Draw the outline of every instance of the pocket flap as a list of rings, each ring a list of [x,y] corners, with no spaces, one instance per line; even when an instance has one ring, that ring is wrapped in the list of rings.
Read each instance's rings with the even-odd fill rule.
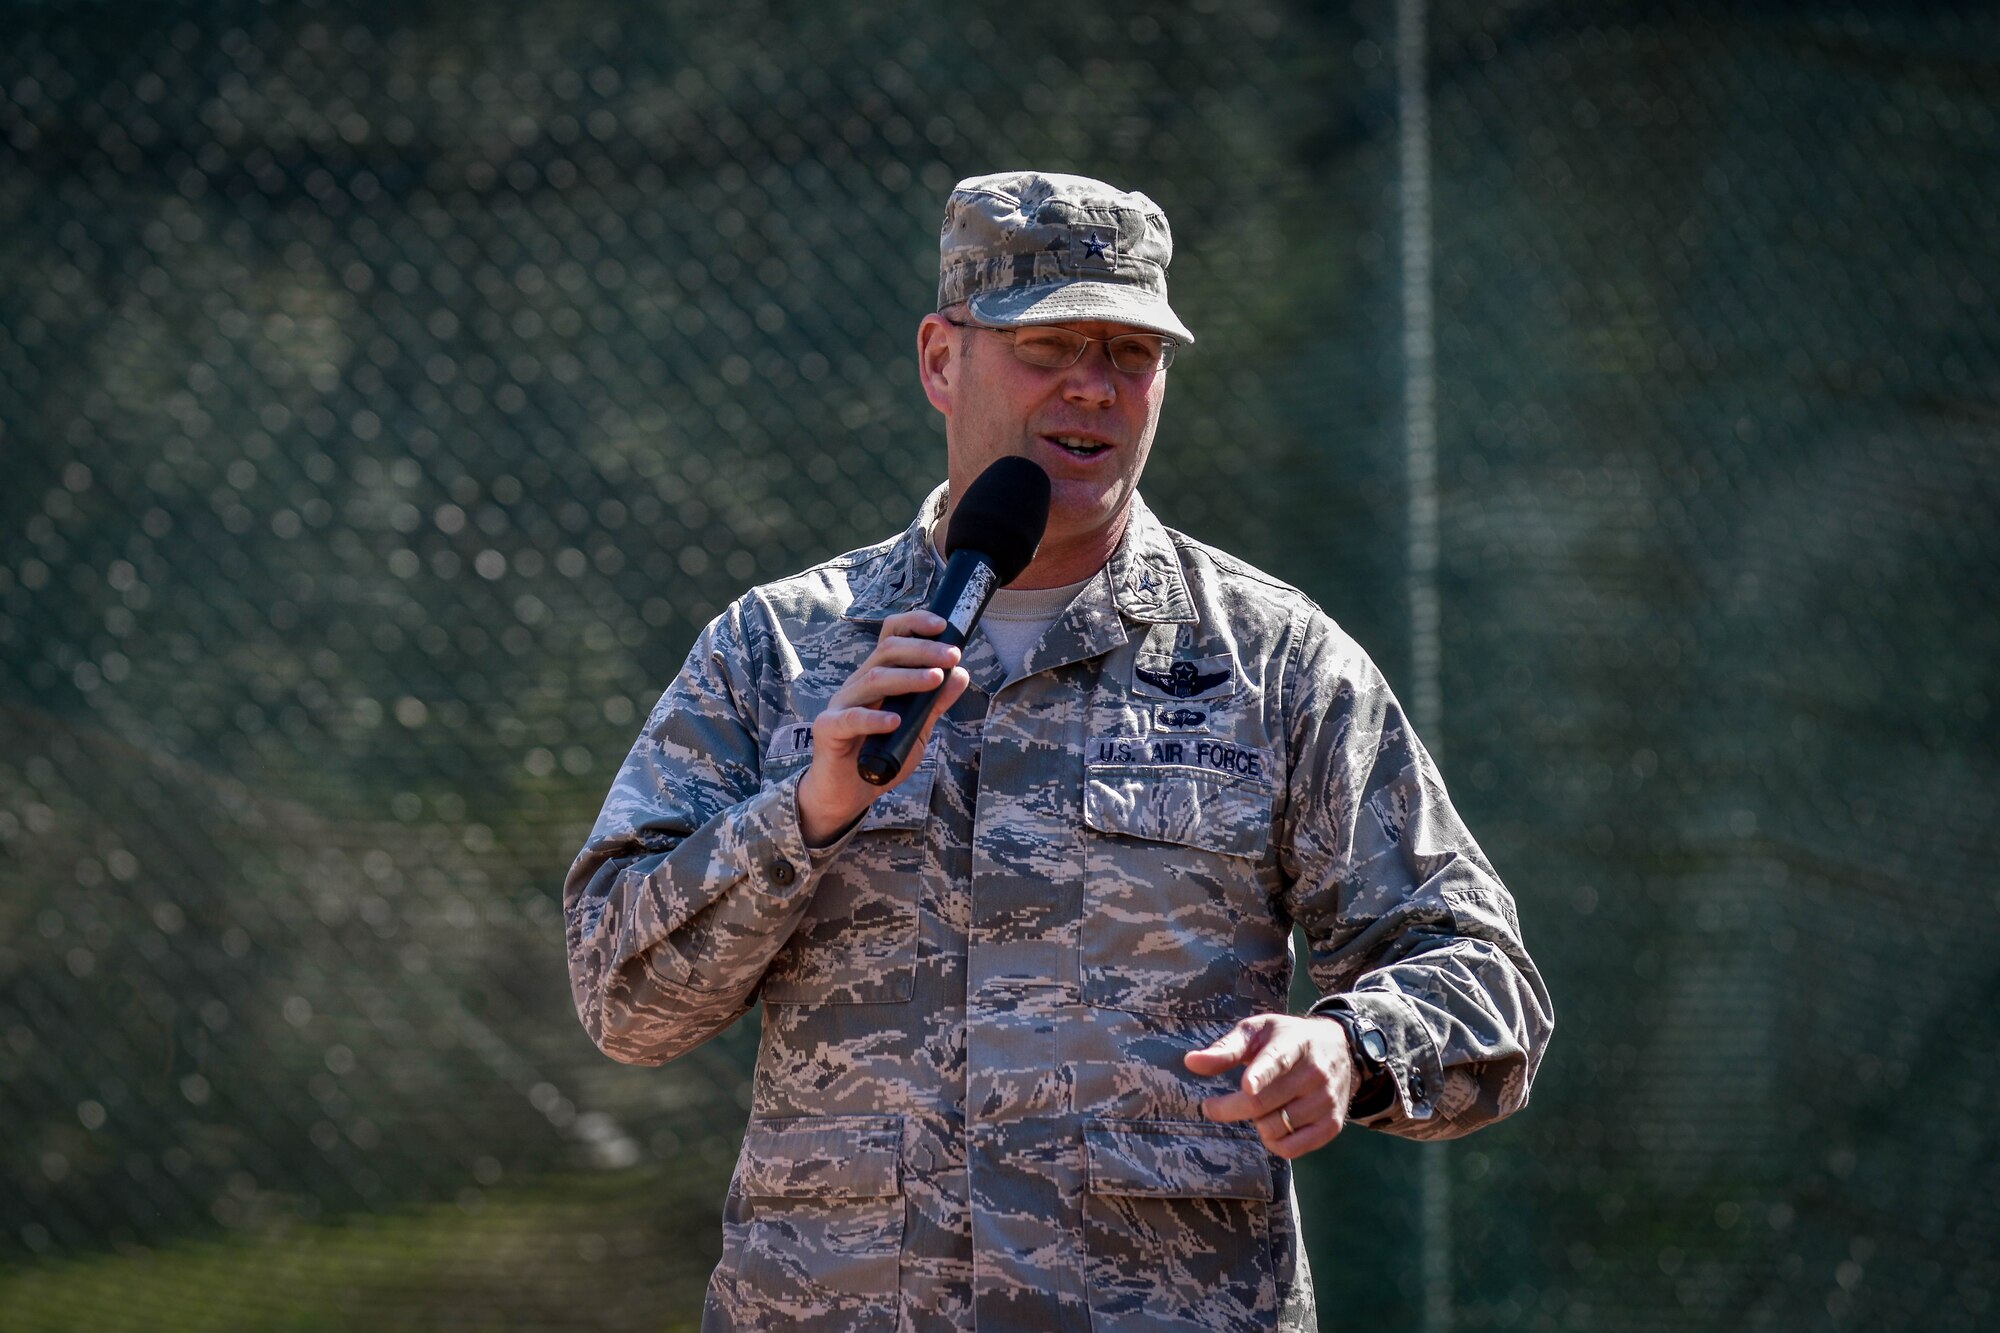
[[[1200,774],[1093,765],[1085,772],[1084,823],[1094,830],[1155,841],[1177,843],[1233,856],[1254,857],[1262,855],[1270,839],[1273,793],[1267,788],[1233,784]]]
[[[900,1195],[900,1116],[842,1116],[753,1121],[747,1130],[738,1172],[742,1193],[752,1196],[792,1198],[849,1199]]]
[[[1188,1122],[1091,1120],[1085,1126],[1090,1191],[1096,1194],[1172,1198],[1229,1198],[1270,1202],[1273,1196],[1270,1162],[1261,1141],[1225,1126]]]

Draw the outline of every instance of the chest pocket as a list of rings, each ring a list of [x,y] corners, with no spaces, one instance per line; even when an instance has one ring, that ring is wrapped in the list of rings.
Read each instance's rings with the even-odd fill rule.
[[[909,1000],[913,988],[918,927],[917,910],[922,879],[932,861],[926,829],[936,772],[932,754],[905,783],[877,798],[844,848],[830,861],[816,885],[807,914],[767,970],[760,995],[768,1004],[862,1003]],[[810,761],[808,755],[781,767],[766,764],[766,784],[778,783]]]
[[[1150,762],[1154,756],[1094,743],[1092,752],[1107,762],[1086,763],[1084,784],[1085,908],[1081,929],[1081,977],[1085,1002],[1109,1008],[1225,1020],[1280,1006],[1289,935],[1269,907],[1267,857],[1275,792],[1248,772]]]

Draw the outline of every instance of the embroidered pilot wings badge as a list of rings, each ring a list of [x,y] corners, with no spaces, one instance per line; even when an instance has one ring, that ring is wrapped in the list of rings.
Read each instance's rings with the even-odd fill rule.
[[[1134,671],[1136,678],[1154,687],[1168,697],[1176,699],[1189,699],[1208,693],[1230,679],[1228,668],[1215,672],[1203,672],[1198,664],[1190,661],[1174,661],[1165,671],[1151,670],[1142,665],[1135,666]]]

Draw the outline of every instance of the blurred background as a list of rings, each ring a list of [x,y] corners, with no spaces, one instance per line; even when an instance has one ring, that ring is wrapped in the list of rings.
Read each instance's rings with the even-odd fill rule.
[[[1975,1329],[2000,1322],[2000,965],[2000,678],[2000,21],[1990,4],[1187,0],[1132,7],[758,3],[3,3],[0,22],[0,1328],[693,1328],[743,1116],[755,1019],[664,1070],[617,1067],[588,1044],[568,1000],[557,890],[622,755],[701,625],[744,587],[900,529],[943,468],[942,436],[913,376],[913,325],[934,297],[936,222],[956,178],[1015,165],[1081,171],[1151,193],[1175,225],[1174,302],[1201,340],[1179,363],[1145,490],[1161,517],[1306,588],[1372,652],[1417,712],[1462,810],[1514,890],[1560,1024],[1528,1113],[1440,1148],[1354,1133],[1310,1161],[1301,1190],[1327,1329]]]

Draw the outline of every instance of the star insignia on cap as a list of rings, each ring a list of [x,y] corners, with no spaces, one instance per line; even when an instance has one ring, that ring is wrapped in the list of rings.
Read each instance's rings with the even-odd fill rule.
[[[1103,236],[1091,236],[1084,239],[1084,257],[1088,259],[1105,259],[1109,243]]]

